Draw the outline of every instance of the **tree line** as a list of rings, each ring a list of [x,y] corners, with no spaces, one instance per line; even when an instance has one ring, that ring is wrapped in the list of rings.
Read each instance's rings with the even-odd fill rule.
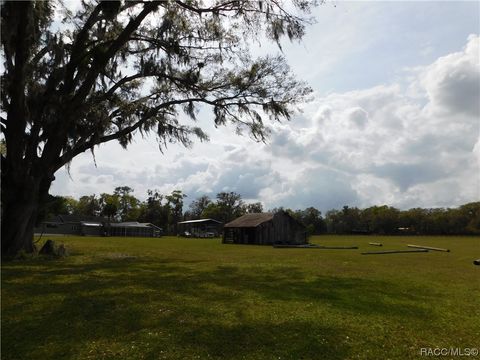
[[[480,234],[480,202],[471,202],[455,208],[414,208],[407,210],[401,210],[388,206],[374,206],[364,209],[345,206],[340,210],[329,210],[325,216],[327,228],[327,232],[339,234],[351,233],[378,234],[401,234],[424,235],[467,235]]]
[[[189,205],[188,210],[184,211],[184,198],[188,196],[179,190],[175,190],[168,194],[162,194],[157,190],[148,190],[146,201],[141,201],[133,195],[134,189],[127,186],[121,186],[114,189],[113,193],[105,193],[81,196],[78,200],[72,197],[56,196],[49,195],[46,205],[37,218],[37,224],[49,219],[56,215],[76,215],[80,217],[102,217],[109,221],[116,222],[122,222],[135,221],[152,223],[162,228],[166,234],[177,234],[177,225],[179,221],[203,218],[212,218],[226,223],[246,213],[263,212],[263,207],[261,203],[246,203],[242,200],[241,195],[234,192],[219,192],[214,200],[205,195],[195,200]]]
[[[152,223],[162,228],[166,234],[177,234],[177,223],[181,221],[205,218],[212,218],[226,223],[247,213],[257,213],[265,211],[261,202],[248,203],[244,201],[239,193],[231,192],[219,192],[214,199],[205,194],[193,200],[185,210],[184,199],[188,196],[180,190],[175,190],[168,194],[162,194],[157,190],[148,190],[146,201],[141,201],[133,195],[134,189],[127,186],[114,188],[113,194],[105,193],[82,196],[78,200],[72,197],[54,196],[50,195],[47,204],[36,220],[39,223],[55,215],[67,214],[90,217],[99,216],[115,222],[135,221]],[[281,207],[267,210],[270,212],[285,211],[305,225],[309,234],[383,234],[388,235],[401,234],[424,235],[465,235],[480,234],[480,202],[473,202],[454,208],[414,208],[407,210],[401,210],[388,206],[374,206],[363,209],[345,206],[340,210],[334,209],[328,211],[324,214],[314,207],[294,210]]]

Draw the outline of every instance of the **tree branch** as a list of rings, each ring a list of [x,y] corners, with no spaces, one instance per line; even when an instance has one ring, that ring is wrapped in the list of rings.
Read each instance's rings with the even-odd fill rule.
[[[113,140],[117,140],[122,137],[127,135],[138,129],[147,121],[158,114],[163,109],[168,107],[201,99],[183,99],[179,100],[173,100],[162,104],[154,108],[150,109],[148,114],[134,124],[118,131],[118,132],[111,134],[102,136],[95,139],[91,137],[82,141],[80,141],[69,151],[63,154],[60,157],[55,167],[57,169],[66,164],[79,154],[88,150],[96,145]]]
[[[228,8],[229,5],[236,5],[240,2],[237,0],[228,1],[226,2],[213,7],[207,8],[198,8],[190,5],[182,1],[178,0],[176,0],[175,3],[183,8],[196,13],[200,15],[200,14],[205,13],[213,13],[221,11],[227,11],[238,10],[238,6],[236,7]]]
[[[99,18],[99,16],[101,9],[101,2],[99,2],[90,15],[86,21],[83,27],[80,32],[79,32],[73,45],[69,63],[66,65],[65,83],[63,87],[64,93],[70,93],[74,88],[74,73],[80,60],[82,52],[86,49],[84,45],[88,37],[88,31],[92,28]]]
[[[90,91],[96,80],[99,73],[120,48],[125,45],[125,44],[133,33],[143,21],[147,15],[156,9],[158,5],[155,1],[145,4],[144,8],[138,16],[130,21],[121,33],[110,46],[104,55],[99,55],[94,61],[88,74],[85,80],[71,101],[76,104],[83,101]]]
[[[146,4],[138,16],[130,21],[120,34],[110,46],[104,54],[96,57],[83,83],[70,102],[68,110],[70,114],[66,115],[59,124],[59,128],[56,129],[56,135],[50,138],[46,144],[41,158],[43,163],[49,163],[53,162],[56,156],[60,156],[60,153],[67,135],[68,128],[72,117],[76,115],[75,113],[83,103],[94,85],[101,70],[105,67],[108,62],[123,45],[127,42],[131,35],[138,27],[149,13],[155,10],[158,5],[155,1]]]

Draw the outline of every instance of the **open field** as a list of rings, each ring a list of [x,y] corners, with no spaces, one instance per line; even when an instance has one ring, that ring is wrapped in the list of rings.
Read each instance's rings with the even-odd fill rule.
[[[472,261],[480,256],[480,237],[358,237],[323,236],[313,238],[312,242],[327,245],[359,245],[359,250],[280,249],[250,245],[222,245],[219,239],[188,239],[168,237],[152,239],[73,237],[54,237],[66,243],[72,255],[62,260],[40,259],[2,263],[2,359],[296,359],[418,359],[422,347],[441,347],[480,348],[480,266],[473,266]],[[411,243],[450,248],[450,253],[439,252],[361,256],[359,252],[407,248]],[[384,242],[381,248],[367,245],[369,241]]]

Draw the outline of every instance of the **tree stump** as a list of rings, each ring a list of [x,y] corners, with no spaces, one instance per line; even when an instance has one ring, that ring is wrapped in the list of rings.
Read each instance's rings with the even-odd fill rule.
[[[57,251],[58,255],[56,255],[60,257],[64,257],[68,256],[68,253],[66,248],[64,244],[60,244]]]
[[[56,245],[54,240],[48,239],[44,244],[41,249],[40,248],[39,254],[44,255],[54,255]]]
[[[67,256],[67,251],[64,245],[64,244],[57,245],[54,240],[48,239],[42,247],[39,252],[40,255],[44,255],[58,257],[63,257]]]

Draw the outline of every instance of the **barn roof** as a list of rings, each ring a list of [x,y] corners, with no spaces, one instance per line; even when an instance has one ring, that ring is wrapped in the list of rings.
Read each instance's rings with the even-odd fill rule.
[[[237,227],[255,227],[265,222],[272,220],[274,215],[273,213],[252,213],[250,214],[246,214],[224,225],[224,227],[236,228]]]

